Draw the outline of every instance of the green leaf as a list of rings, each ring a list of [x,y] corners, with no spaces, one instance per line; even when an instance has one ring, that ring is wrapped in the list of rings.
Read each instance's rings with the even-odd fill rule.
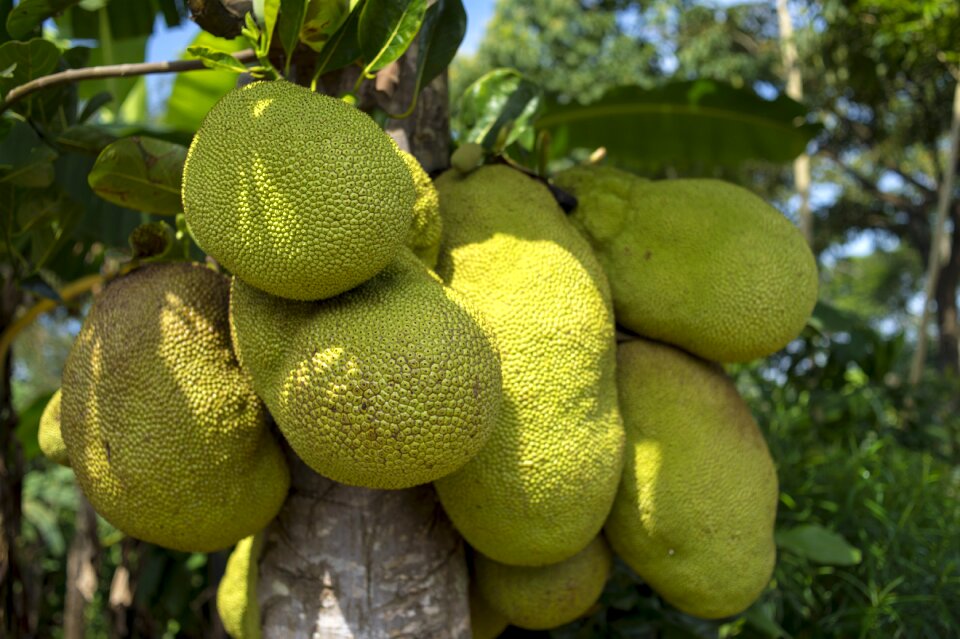
[[[32,268],[31,272],[35,273],[57,254],[71,240],[72,233],[82,216],[83,212],[78,203],[60,189],[45,189],[41,193],[22,198],[17,211],[18,217],[29,231],[29,239],[30,249],[28,258]]]
[[[116,140],[117,136],[98,126],[92,125],[76,125],[66,129],[59,134],[56,139],[57,146],[65,150],[97,156],[108,145]]]
[[[418,90],[443,72],[451,62],[466,33],[467,17],[461,0],[439,0],[427,10],[418,39],[419,44],[417,56],[418,74]]]
[[[153,2],[135,1],[110,1],[103,7],[91,7],[91,10],[84,10],[85,3],[73,9],[70,13],[70,22],[71,36],[75,39],[91,39],[102,40],[105,35],[101,32],[100,11],[105,9],[111,37],[114,45],[120,44],[129,39],[144,39],[153,33],[156,10]]]
[[[304,23],[309,2],[305,0],[282,0],[277,29],[281,44],[285,53],[285,73],[289,73],[289,69],[291,57],[299,42],[301,29]]]
[[[12,89],[44,75],[51,73],[56,69],[60,54],[59,49],[52,43],[41,38],[35,38],[25,42],[10,41],[0,46],[0,68],[10,71],[8,75],[0,78],[0,92],[4,97]]]
[[[776,531],[776,543],[781,548],[817,563],[838,566],[852,566],[860,563],[862,555],[860,550],[850,545],[841,535],[816,524],[806,524],[784,531]]]
[[[30,126],[22,122],[17,122],[0,144],[0,182],[22,187],[39,188],[49,187],[54,178],[54,161],[57,157],[57,153],[44,143],[40,139]]]
[[[69,8],[81,0],[21,0],[17,6],[8,14],[6,21],[6,28],[11,37],[15,39],[20,39],[28,35],[46,19]]]
[[[168,101],[164,118],[165,124],[179,130],[192,132],[196,131],[207,112],[220,98],[236,86],[237,74],[232,70],[213,69],[188,73],[177,74],[170,97]],[[202,30],[191,45],[226,52],[236,52],[245,47],[241,37],[230,40],[216,37]]]
[[[253,8],[258,24],[262,27],[263,41],[260,46],[262,51],[269,51],[278,17],[281,3],[281,0],[254,0],[253,4]]]
[[[367,0],[360,16],[358,33],[360,46],[365,64],[365,73],[374,73],[399,58],[408,48],[416,36],[423,22],[426,10],[426,0]]]
[[[213,69],[221,69],[231,71],[235,73],[243,73],[247,71],[247,67],[227,52],[215,50],[204,46],[189,46],[187,49],[188,54],[201,60],[206,67]]]
[[[85,104],[77,119],[79,123],[85,122],[93,116],[103,106],[109,103],[113,98],[111,94],[105,90],[90,97]]]
[[[518,140],[527,132],[532,130],[533,120],[541,105],[542,93],[540,87],[513,69],[495,69],[480,78],[467,88],[460,100],[459,115],[454,125],[459,143],[472,142],[481,144],[485,149],[498,151]]]
[[[161,215],[175,215],[181,211],[180,191],[182,170],[187,151],[186,147],[147,137],[133,137],[119,140],[106,147],[98,158],[88,177],[90,186],[101,198],[128,208]]]
[[[563,154],[571,148],[606,148],[609,158],[652,169],[668,164],[677,167],[697,166],[702,167],[735,166],[746,160],[763,160],[773,162],[789,162],[801,153],[818,130],[812,125],[796,124],[806,116],[806,107],[784,96],[768,102],[750,91],[710,80],[698,80],[687,82],[676,82],[651,90],[633,86],[611,88],[600,100],[587,105],[550,103],[536,124],[537,128],[551,131],[554,140],[566,143],[554,149],[555,154]]]
[[[366,4],[365,0],[361,0],[352,11],[344,23],[327,42],[318,55],[316,77],[345,67],[357,61],[362,55],[358,37],[359,22],[362,11]]]
[[[356,6],[358,0],[328,0],[316,1],[306,3],[304,15],[299,33],[299,41],[318,52],[322,50],[333,34],[337,32],[347,19]],[[283,15],[281,11],[281,20]]]

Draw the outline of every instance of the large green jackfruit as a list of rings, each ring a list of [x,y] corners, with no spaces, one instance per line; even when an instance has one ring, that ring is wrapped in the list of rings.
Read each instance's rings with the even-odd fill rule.
[[[777,474],[763,438],[746,404],[720,368],[665,344],[643,340],[621,343],[618,352],[619,397],[627,434],[626,461],[620,488],[606,526],[606,534],[616,553],[668,602],[693,616],[719,619],[743,611],[760,595],[770,578],[775,563],[774,524],[778,499]]]
[[[247,283],[275,295],[303,301],[331,297],[366,281],[387,265],[399,251],[410,228],[415,192],[411,176],[395,144],[368,115],[344,102],[285,81],[253,83],[228,93],[209,111],[192,142],[184,166],[182,192],[185,218],[199,246]]]
[[[290,445],[301,459],[319,473],[338,482],[372,488],[404,488],[432,481],[461,467],[481,449],[490,434],[501,400],[501,378],[496,346],[482,319],[406,248],[395,261],[369,282],[334,298],[317,302],[298,302],[276,298],[234,279],[231,304],[231,317],[234,341],[241,364],[251,372],[254,384]]]
[[[444,229],[437,272],[487,318],[497,338],[502,358],[504,401],[492,438],[479,455],[461,470],[435,483],[442,505],[472,547],[503,564],[542,565],[561,561],[579,552],[599,533],[614,498],[622,464],[623,430],[616,399],[614,323],[606,280],[586,241],[570,226],[545,185],[505,166],[493,164],[465,176],[450,170],[437,179]]]
[[[480,595],[493,608],[505,616],[511,624],[525,629],[538,630],[554,628],[573,621],[586,613],[599,599],[610,572],[613,554],[602,536],[598,536],[580,552],[559,563],[536,567],[504,565],[481,555],[475,556],[476,582]]]
[[[264,527],[278,512],[289,486],[289,474],[281,449],[268,428],[266,408],[255,394],[249,377],[239,366],[231,348],[228,319],[229,280],[199,264],[167,263],[142,267],[112,282],[95,300],[66,361],[62,380],[61,429],[79,485],[98,513],[128,535],[176,550],[206,552],[224,548]]]
[[[38,434],[38,441],[41,452],[49,459],[58,464],[69,467],[70,463],[65,444],[63,440],[61,429],[61,391],[59,388],[53,395],[45,407],[40,420]]]
[[[414,182],[416,193],[416,199],[413,210],[413,217],[406,241],[406,245],[430,268],[435,268],[438,256],[442,227],[440,215],[438,194],[429,176],[415,157],[408,152],[400,151]]]
[[[505,629],[510,624],[505,615],[494,609],[479,593],[477,589],[475,579],[472,579],[469,588],[470,630],[471,628],[472,639],[496,639]]]
[[[218,613],[225,629],[232,639],[261,639],[262,635],[260,610],[257,595],[259,579],[259,570],[258,563],[263,547],[265,536],[262,532],[240,540],[236,545],[228,558],[224,574],[217,589],[216,604]]]
[[[587,166],[559,173],[556,184],[574,194],[579,202],[571,218],[589,240],[609,277],[618,323],[644,337],[665,341],[704,358],[724,362],[748,361],[780,350],[803,329],[817,299],[818,280],[815,259],[801,234],[783,215],[751,192],[736,185],[712,179],[689,179],[649,181],[615,169]]]

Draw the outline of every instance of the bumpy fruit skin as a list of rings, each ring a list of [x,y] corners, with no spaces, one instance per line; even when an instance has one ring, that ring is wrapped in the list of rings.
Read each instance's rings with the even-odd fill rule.
[[[670,346],[644,340],[621,343],[618,352],[618,376],[621,407],[627,432],[626,462],[620,488],[604,532],[618,555],[667,601],[689,614],[708,619],[724,617],[742,612],[760,595],[770,579],[775,562],[774,526],[778,497],[777,475],[766,445],[749,409],[720,368]]]
[[[505,629],[510,624],[505,615],[494,609],[478,592],[475,580],[471,580],[469,591],[470,624],[472,639],[496,639]]]
[[[642,336],[667,342],[707,359],[723,362],[748,361],[780,350],[802,330],[815,304],[819,285],[815,259],[799,231],[778,211],[742,187],[712,179],[645,180],[619,170],[599,167],[579,167],[557,174],[556,184],[579,198],[571,219],[589,240],[609,277],[618,323]]]
[[[395,261],[368,283],[330,300],[306,303],[275,298],[234,279],[231,303],[233,338],[241,363],[251,372],[254,384],[290,445],[301,459],[319,473],[338,482],[372,488],[404,488],[432,481],[457,469],[478,453],[490,435],[501,401],[501,380],[497,348],[482,319],[405,248]]]
[[[206,552],[222,549],[262,528],[277,514],[289,486],[289,473],[279,446],[268,427],[266,410],[231,350],[228,320],[228,279],[198,264],[168,263],[142,267],[112,282],[94,302],[66,362],[62,380],[62,432],[77,479],[96,511],[127,535],[176,550]]]
[[[413,210],[413,219],[406,240],[406,244],[430,269],[435,268],[439,250],[442,226],[439,207],[439,199],[437,191],[428,175],[414,156],[401,150],[400,152],[411,174],[417,195]]]
[[[477,457],[458,472],[435,483],[442,503],[457,528],[474,548],[498,562],[517,565],[542,565],[561,561],[583,549],[600,531],[612,502],[620,475],[624,434],[616,399],[614,323],[606,280],[586,241],[572,228],[544,185],[502,164],[480,168],[466,176],[451,170],[436,180],[445,227],[437,273],[485,315],[497,337],[502,359],[504,401],[492,438]]]
[[[59,388],[53,395],[45,407],[39,422],[38,441],[41,452],[49,459],[57,464],[69,467],[70,463],[66,448],[61,431],[61,391]]]
[[[184,167],[182,191],[185,217],[195,239],[204,250],[245,282],[272,294],[293,299],[310,300],[331,297],[364,282],[385,267],[400,249],[410,226],[415,194],[412,178],[395,144],[367,115],[339,100],[284,81],[254,83],[230,92],[210,110],[191,144]]]
[[[609,576],[612,560],[610,548],[602,536],[598,536],[580,552],[560,563],[537,567],[510,566],[493,561],[481,555],[475,556],[476,581],[480,595],[496,610],[506,616],[511,624],[530,630],[540,630],[554,628],[573,621],[587,612],[597,601]]]
[[[224,628],[232,639],[262,639],[261,620],[257,594],[259,575],[258,563],[265,537],[262,532],[239,541],[228,558],[225,571],[217,590],[216,603],[218,613],[222,621]]]

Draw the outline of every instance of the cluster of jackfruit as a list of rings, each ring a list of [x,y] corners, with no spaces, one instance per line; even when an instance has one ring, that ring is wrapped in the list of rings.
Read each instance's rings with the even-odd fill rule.
[[[565,215],[544,183],[505,165],[486,165],[466,174],[452,169],[433,180],[368,117],[345,103],[283,81],[255,83],[229,93],[210,111],[189,150],[182,181],[186,220],[198,245],[233,275],[200,264],[168,263],[143,266],[115,280],[96,299],[65,366],[62,388],[43,417],[40,444],[49,457],[71,466],[96,511],[128,535],[179,550],[209,551],[237,544],[217,597],[226,628],[234,637],[258,637],[257,561],[263,529],[281,507],[290,482],[281,439],[312,469],[336,482],[392,490],[433,481],[444,509],[473,550],[471,602],[475,635],[493,638],[508,624],[539,630],[568,623],[596,605],[616,553],[669,602],[694,615],[716,619],[744,610],[765,587],[773,566],[777,479],[771,458],[751,414],[717,362],[743,361],[779,350],[802,329],[816,297],[816,264],[798,233],[773,209],[738,187],[714,181],[649,182],[612,169],[585,167],[561,173],[555,181],[580,201],[571,216]],[[631,335],[618,344],[616,324]]]

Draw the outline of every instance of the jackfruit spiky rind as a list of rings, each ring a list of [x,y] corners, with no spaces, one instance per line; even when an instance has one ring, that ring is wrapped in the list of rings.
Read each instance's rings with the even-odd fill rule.
[[[216,604],[218,613],[226,631],[232,639],[261,639],[262,635],[260,610],[257,595],[259,576],[258,560],[261,554],[266,534],[261,533],[243,539],[238,542],[228,558],[224,574],[217,589]]]
[[[438,273],[482,313],[496,334],[502,361],[504,400],[493,435],[480,454],[461,470],[435,483],[443,507],[472,547],[498,562],[517,565],[541,565],[560,562],[582,550],[599,533],[615,495],[622,465],[623,430],[616,399],[614,323],[607,282],[586,241],[570,226],[546,186],[504,165],[490,165],[465,175],[450,170],[436,180],[444,226]]]
[[[775,564],[774,524],[778,499],[778,485],[774,464],[751,412],[721,368],[665,344],[642,340],[624,342],[618,348],[618,375],[620,403],[627,433],[626,461],[620,488],[604,531],[617,554],[668,602],[691,615],[713,619],[737,614],[745,609],[764,591]]]
[[[586,613],[599,599],[610,572],[613,554],[602,536],[598,536],[580,552],[560,563],[537,567],[512,566],[499,563],[481,555],[475,556],[476,583],[481,596],[493,608],[505,616],[511,624],[528,630],[542,630],[554,628],[573,621]]]
[[[45,407],[39,423],[38,438],[39,447],[44,456],[57,464],[69,467],[70,463],[66,448],[61,431],[61,391],[59,388],[52,396]]]
[[[67,358],[62,380],[62,432],[78,482],[97,512],[120,530],[133,537],[177,550],[207,552],[224,548],[264,527],[278,512],[289,486],[289,472],[279,446],[268,427],[266,410],[254,392],[248,375],[240,369],[231,348],[227,313],[229,288],[226,278],[199,264],[168,263],[142,267],[110,283],[95,301]]]
[[[297,455],[317,472],[338,482],[372,488],[398,489],[429,482],[456,470],[477,454],[490,435],[500,405],[501,387],[499,360],[493,338],[480,316],[405,248],[392,263],[372,280],[333,299],[309,303],[274,298],[234,278],[231,302],[231,317],[234,343],[242,364],[250,370],[257,390]]]
[[[417,196],[414,206],[412,223],[407,237],[406,244],[429,268],[435,268],[439,250],[442,226],[439,207],[439,197],[431,179],[414,156],[404,151],[400,151],[413,179]]]
[[[303,300],[327,298],[348,290],[377,274],[396,255],[410,228],[415,193],[412,179],[395,144],[368,115],[342,101],[285,81],[255,82],[226,94],[207,114],[190,147],[184,166],[182,191],[185,216],[191,232],[202,249],[247,283],[281,297]]]
[[[559,173],[554,181],[579,199],[570,219],[588,238],[609,279],[618,323],[642,336],[663,341],[710,360],[724,362],[748,361],[780,350],[802,330],[817,300],[818,282],[816,262],[802,235],[786,217],[747,189],[715,179],[683,179],[651,181],[608,167],[582,166]]]

